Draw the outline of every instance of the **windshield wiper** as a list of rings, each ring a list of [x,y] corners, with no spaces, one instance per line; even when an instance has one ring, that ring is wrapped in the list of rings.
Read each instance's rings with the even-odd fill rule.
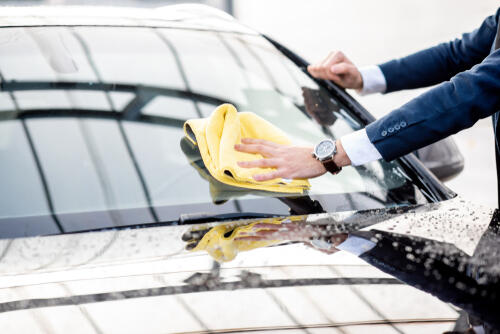
[[[251,212],[242,212],[219,214],[202,213],[182,214],[179,219],[175,225],[198,224],[214,222],[246,219],[265,218],[270,218],[284,216],[282,215],[274,214],[270,214]]]
[[[66,233],[64,234],[71,234],[93,232],[101,231],[118,230],[131,229],[146,228],[164,226],[169,226],[188,225],[210,223],[249,219],[283,217],[285,215],[279,214],[272,214],[249,212],[226,213],[222,214],[215,214],[205,213],[197,213],[181,214],[178,220],[165,221],[128,225],[82,230]]]

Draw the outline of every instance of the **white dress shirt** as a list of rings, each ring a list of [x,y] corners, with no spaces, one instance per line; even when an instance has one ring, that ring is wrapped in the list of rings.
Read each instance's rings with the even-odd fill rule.
[[[370,66],[363,67],[359,69],[359,70],[363,80],[363,88],[357,92],[361,95],[366,95],[376,93],[384,93],[386,90],[386,81],[385,77],[379,66],[373,65]]]
[[[381,159],[382,157],[374,145],[370,142],[365,129],[362,129],[344,136],[341,139],[342,145],[353,166],[362,165],[369,162]],[[363,80],[363,88],[357,92],[361,95],[377,93],[384,93],[386,89],[386,81],[383,73],[378,66],[367,66],[359,69]],[[349,252],[358,256],[372,249],[376,244],[369,240],[355,236],[349,236],[346,240],[335,248]]]
[[[381,159],[382,157],[374,145],[370,142],[365,129],[362,129],[344,136],[340,139],[343,147],[353,166],[357,166],[365,164],[369,162]],[[361,95],[364,95],[376,93],[384,93],[386,90],[386,82],[384,74],[379,67],[374,65],[365,67],[359,69],[363,80],[363,88],[357,92]]]

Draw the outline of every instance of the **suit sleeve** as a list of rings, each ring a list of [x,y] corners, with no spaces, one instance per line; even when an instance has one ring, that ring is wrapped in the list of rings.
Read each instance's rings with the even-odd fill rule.
[[[448,80],[456,74],[468,69],[482,61],[489,53],[495,37],[498,20],[500,13],[500,8],[496,14],[487,18],[479,28],[470,33],[463,34],[461,39],[457,39],[448,43],[444,43],[399,59],[393,60],[379,65],[386,79],[386,93],[406,89],[410,89],[430,86]]]
[[[464,72],[459,73],[450,80],[437,86],[367,126],[366,131],[371,143],[373,143],[383,158],[388,161],[395,159],[471,126],[479,119],[492,115],[500,109],[500,49],[489,55],[479,64]]]

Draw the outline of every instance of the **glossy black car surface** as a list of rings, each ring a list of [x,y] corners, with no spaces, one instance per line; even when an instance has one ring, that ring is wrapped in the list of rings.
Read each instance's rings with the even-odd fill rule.
[[[494,210],[463,202],[447,189],[412,155],[390,163],[382,161],[344,170],[340,175],[311,180],[311,192],[298,196],[250,191],[226,186],[211,178],[195,149],[183,139],[182,124],[190,118],[207,117],[217,105],[230,102],[241,111],[252,111],[281,128],[299,144],[312,145],[325,137],[335,138],[364,127],[374,118],[346,92],[329,82],[315,81],[305,72],[306,62],[274,41],[238,24],[230,16],[199,6],[177,6],[167,9],[88,12],[82,9],[16,9],[0,14],[0,261],[0,327],[6,332],[65,332],[69,326],[83,332],[109,333],[136,332],[300,332],[441,332],[454,326],[459,307],[494,327],[498,286],[496,263],[496,223]],[[360,259],[346,252],[327,254],[307,246],[311,235],[320,238],[357,236],[376,245]],[[259,240],[238,240],[244,230]]]

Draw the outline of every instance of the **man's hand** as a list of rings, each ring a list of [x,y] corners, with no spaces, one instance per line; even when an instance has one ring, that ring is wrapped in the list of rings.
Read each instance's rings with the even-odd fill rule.
[[[241,144],[235,146],[235,150],[242,152],[260,154],[266,158],[252,161],[238,162],[239,166],[245,168],[275,168],[274,171],[264,174],[257,174],[252,177],[257,181],[265,181],[277,178],[298,179],[304,179],[318,177],[327,172],[322,163],[312,156],[313,147],[302,147],[282,145],[265,140],[244,138]],[[338,166],[345,166],[350,164],[350,161],[342,147],[340,141],[337,141],[337,155],[335,155],[335,161]]]
[[[280,224],[259,223],[253,226],[253,230],[246,232],[241,232],[238,237],[233,240],[238,241],[246,241],[251,242],[267,240],[299,241],[310,247],[325,253],[330,254],[340,251],[335,247],[345,241],[348,235],[344,233],[333,235],[329,235],[324,226],[313,225],[295,222],[283,222]],[[322,238],[328,238],[332,245],[331,249],[327,250],[317,248],[310,242],[312,238]]]
[[[343,88],[362,89],[363,87],[363,82],[361,74],[355,65],[340,51],[333,51],[321,62],[308,66],[309,73],[314,77],[320,79],[331,80]]]

